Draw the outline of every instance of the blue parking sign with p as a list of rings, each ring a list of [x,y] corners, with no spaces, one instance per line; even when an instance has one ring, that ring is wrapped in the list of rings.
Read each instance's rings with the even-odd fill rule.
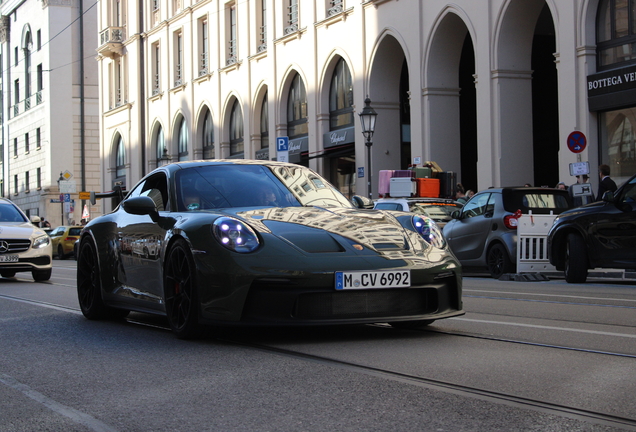
[[[281,137],[277,137],[277,152],[289,151],[289,137],[285,136]]]

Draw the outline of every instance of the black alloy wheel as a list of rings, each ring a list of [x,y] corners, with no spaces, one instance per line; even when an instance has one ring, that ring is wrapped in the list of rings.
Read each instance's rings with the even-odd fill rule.
[[[178,239],[172,247],[166,260],[164,275],[164,290],[166,311],[169,323],[174,334],[180,339],[191,339],[200,336],[202,329],[198,321],[198,298],[195,280],[195,265],[188,245],[184,239]]]
[[[90,239],[84,239],[79,246],[79,253],[77,265],[77,288],[79,305],[83,314],[87,319],[94,320],[113,318],[123,318],[130,314],[128,310],[117,309],[111,308],[105,305],[101,296],[101,285],[99,263],[95,246]]]
[[[564,272],[565,278],[568,283],[583,283],[586,281],[588,273],[588,259],[586,246],[582,237],[578,234],[573,233],[568,235],[566,245],[564,264]]]
[[[499,243],[497,243],[490,248],[487,254],[487,268],[493,278],[498,279],[506,273],[511,273],[514,267],[511,261],[507,251],[503,245]]]

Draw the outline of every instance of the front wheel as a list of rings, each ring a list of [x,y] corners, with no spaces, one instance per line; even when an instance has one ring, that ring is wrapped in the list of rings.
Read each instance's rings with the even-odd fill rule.
[[[64,260],[66,257],[64,253],[63,247],[60,243],[60,245],[58,245],[57,252],[58,257],[60,260]]]
[[[77,291],[79,304],[82,312],[87,319],[94,320],[113,318],[124,318],[129,314],[129,310],[122,310],[108,307],[104,303],[101,296],[101,287],[100,272],[96,249],[93,243],[89,240],[85,240],[80,244],[77,265]]]
[[[49,270],[32,270],[32,276],[35,282],[39,282],[48,281],[51,277],[52,273],[52,269],[47,269]]]
[[[588,273],[588,261],[586,245],[582,237],[578,234],[569,234],[567,238],[565,257],[565,261],[564,272],[565,278],[568,283],[583,283],[586,281]]]
[[[487,254],[487,264],[488,270],[493,278],[498,279],[504,274],[513,272],[514,268],[513,264],[509,256],[507,251],[503,245],[498,243],[491,247]]]
[[[182,239],[178,239],[168,253],[164,275],[164,289],[166,313],[172,330],[179,339],[192,339],[201,335],[201,327],[198,321],[198,297],[194,262],[188,244]]]

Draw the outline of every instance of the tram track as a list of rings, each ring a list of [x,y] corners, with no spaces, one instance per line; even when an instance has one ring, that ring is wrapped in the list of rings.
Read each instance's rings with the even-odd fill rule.
[[[386,368],[376,367],[336,358],[332,356],[324,356],[306,353],[298,350],[283,348],[240,337],[232,337],[214,332],[208,340],[229,345],[238,346],[287,357],[343,369],[379,378],[472,398],[517,408],[534,410],[542,413],[556,415],[625,430],[636,430],[636,419],[555,403],[477,387],[463,385],[449,380],[438,380]],[[395,329],[387,324],[374,324],[374,326],[397,332],[410,332],[414,331],[434,333],[449,336],[487,340],[495,342],[520,344],[545,348],[582,352],[599,355],[628,358],[635,359],[636,355],[549,344],[454,331],[439,330],[431,328],[416,330]],[[4,295],[0,295],[0,298],[16,301],[76,314],[81,313],[79,309],[45,302]],[[154,320],[147,322],[137,316],[124,321],[127,325],[146,327],[161,331],[170,332],[169,327]]]

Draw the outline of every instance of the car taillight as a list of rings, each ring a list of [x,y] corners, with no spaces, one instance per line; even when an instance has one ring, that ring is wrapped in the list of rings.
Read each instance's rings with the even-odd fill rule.
[[[73,241],[78,239],[78,237],[68,237],[63,240],[65,241]]]
[[[522,215],[522,214],[521,210],[517,210],[515,213],[504,216],[504,225],[509,229],[517,229],[518,225],[518,220]]]

